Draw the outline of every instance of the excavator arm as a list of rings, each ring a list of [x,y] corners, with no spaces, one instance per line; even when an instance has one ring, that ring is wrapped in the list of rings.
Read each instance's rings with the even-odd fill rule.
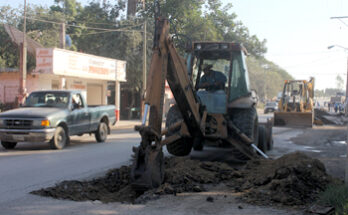
[[[192,85],[187,74],[185,63],[179,55],[175,48],[172,40],[169,34],[169,25],[168,20],[159,17],[156,21],[156,26],[154,38],[154,44],[151,64],[149,73],[147,78],[148,82],[145,97],[145,109],[141,126],[134,128],[139,131],[142,139],[139,147],[132,148],[135,154],[131,176],[133,181],[133,187],[138,190],[144,190],[157,187],[163,182],[164,174],[162,146],[181,137],[180,135],[175,135],[163,141],[162,137],[168,130],[176,128],[169,128],[162,132],[162,125],[163,105],[166,79],[172,91],[178,106],[182,114],[184,121],[180,121],[171,127],[181,127],[184,132],[180,132],[187,136],[194,135],[202,135],[203,126],[200,126],[202,116],[199,111],[199,104],[196,99]]]
[[[162,147],[167,144],[172,144],[188,137],[198,141],[205,135],[207,115],[209,114],[201,105],[196,97],[194,88],[187,72],[187,67],[184,61],[179,55],[169,34],[169,21],[163,18],[156,19],[153,51],[150,69],[147,79],[148,84],[145,97],[145,109],[141,126],[135,126],[141,136],[141,141],[140,146],[132,148],[135,154],[133,164],[131,175],[133,188],[137,190],[145,190],[158,187],[163,182],[164,176],[164,159]],[[215,117],[219,118],[222,126],[226,129],[228,128],[236,134],[240,138],[225,137],[225,140],[250,159],[256,158],[257,154],[249,146],[253,147],[266,157],[253,143],[254,142],[242,132],[229,120],[228,125],[222,123],[225,119],[223,115],[216,114]],[[177,105],[182,116],[182,120],[179,120],[162,131],[162,125],[163,105],[166,79],[177,103]],[[170,132],[173,133],[163,140],[162,137]],[[171,130],[180,132],[172,132]],[[183,141],[183,144],[188,144]]]

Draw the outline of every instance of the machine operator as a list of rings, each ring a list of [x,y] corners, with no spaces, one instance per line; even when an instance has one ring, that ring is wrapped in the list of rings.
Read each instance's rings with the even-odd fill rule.
[[[221,72],[212,70],[213,65],[209,64],[204,64],[203,66],[203,70],[204,74],[200,79],[199,88],[207,89],[205,90],[210,91],[224,90],[225,88],[225,84],[227,80],[226,76]]]

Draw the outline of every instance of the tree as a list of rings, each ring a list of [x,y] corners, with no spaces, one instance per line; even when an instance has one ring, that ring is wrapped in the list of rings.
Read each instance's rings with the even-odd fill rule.
[[[343,88],[344,81],[340,75],[337,75],[336,78],[337,89],[342,90]]]
[[[266,98],[271,99],[277,96],[279,92],[281,92],[283,88],[284,82],[286,80],[290,80],[294,78],[284,70],[272,62],[262,57],[249,56],[247,59],[247,65],[249,73],[250,80],[250,84],[251,88],[257,91],[258,95],[262,98]]]

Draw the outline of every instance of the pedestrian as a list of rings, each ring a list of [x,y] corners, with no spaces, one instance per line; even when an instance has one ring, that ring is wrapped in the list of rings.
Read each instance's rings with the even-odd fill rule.
[[[332,111],[331,110],[331,104],[332,103],[328,102],[328,112]]]
[[[334,103],[334,110],[336,114],[338,110],[338,103]]]

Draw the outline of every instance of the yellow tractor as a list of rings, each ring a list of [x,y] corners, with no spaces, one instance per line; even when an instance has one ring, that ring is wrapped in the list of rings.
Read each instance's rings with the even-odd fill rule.
[[[313,111],[314,84],[314,78],[311,77],[309,81],[303,80],[286,80],[284,84],[283,92],[278,104],[278,111],[274,112],[274,126],[297,127],[312,127],[314,118]]]

